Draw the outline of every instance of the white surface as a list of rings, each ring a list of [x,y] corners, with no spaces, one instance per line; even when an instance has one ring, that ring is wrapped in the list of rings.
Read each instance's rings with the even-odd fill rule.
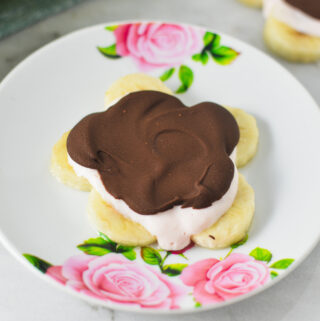
[[[82,26],[99,22],[131,17],[135,18],[144,17],[174,19],[196,23],[206,24],[246,40],[258,46],[262,46],[262,41],[260,36],[262,25],[262,19],[259,12],[246,8],[230,0],[225,0],[223,4],[219,0],[213,1],[175,1],[171,11],[165,5],[173,2],[167,1],[156,2],[146,1],[136,1],[133,7],[128,8],[132,2],[128,0],[120,3],[115,1],[92,1],[46,21],[0,43],[0,56],[9,62],[0,66],[3,75],[15,62],[37,47],[50,40],[50,36],[55,32],[65,33]],[[150,317],[117,312],[113,315],[104,309],[93,310],[84,303],[70,297],[50,287],[26,271],[7,254],[1,249],[1,261],[0,320],[44,320],[65,320],[70,319],[85,320],[149,320]],[[320,267],[320,250],[318,246],[311,256],[295,271],[279,284],[261,294],[244,302],[215,311],[183,317],[187,320],[212,320],[213,318],[221,320],[300,320],[304,317],[310,320],[318,320],[320,309],[319,305]],[[309,89],[320,102],[319,85],[319,66],[315,64],[306,66],[292,65],[287,64],[290,68],[309,88]],[[143,13],[136,3],[140,2],[144,6]],[[162,320],[164,317],[151,317],[156,320]],[[170,320],[178,320],[179,316],[170,318]],[[180,12],[182,7],[185,13]],[[299,234],[296,241],[299,243]]]

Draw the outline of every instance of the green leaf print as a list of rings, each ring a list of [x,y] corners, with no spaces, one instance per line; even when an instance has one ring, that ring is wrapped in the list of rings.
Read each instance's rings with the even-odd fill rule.
[[[142,258],[147,264],[152,265],[159,265],[160,267],[162,260],[162,258],[158,251],[153,248],[149,247],[142,247],[141,250],[141,256]]]
[[[101,256],[105,255],[109,253],[118,253],[124,255],[127,259],[132,260],[136,260],[136,254],[133,246],[127,246],[119,245],[115,242],[111,240],[108,236],[102,233],[99,233],[100,237],[96,238],[91,238],[87,240],[82,244],[78,245],[78,249],[89,255]]]
[[[185,65],[181,65],[179,69],[179,78],[181,82],[181,86],[177,89],[176,93],[181,93],[179,94],[186,92],[191,85],[192,85],[194,76],[192,71],[189,67]]]
[[[115,58],[113,59],[120,58],[121,58],[121,56],[117,54],[116,49],[116,44],[113,44],[113,45],[106,47],[97,47],[100,52],[105,56],[109,58]]]
[[[209,61],[209,57],[207,53],[207,52],[204,51],[203,53],[193,55],[192,58],[194,61],[201,62],[204,66]]]
[[[184,268],[185,268],[189,265],[187,264],[175,263],[177,264],[172,264],[164,265],[162,269],[162,272],[169,276],[175,276],[180,275]]]
[[[53,265],[49,263],[48,262],[43,260],[38,257],[28,254],[23,254],[24,257],[35,267],[43,273],[46,273],[47,269]]]
[[[270,273],[271,279],[273,279],[277,277],[278,275],[279,274],[275,271],[271,271]]]
[[[260,248],[258,247],[251,251],[249,255],[256,259],[257,260],[266,262],[270,262],[272,256],[271,252],[266,249]]]
[[[235,60],[239,54],[239,53],[234,50],[234,49],[224,46],[214,48],[213,46],[211,49],[211,54],[213,58],[218,64],[223,65],[227,65],[233,62],[234,58]]]
[[[215,36],[216,35],[208,31],[204,34],[203,39],[204,45],[207,46],[212,42]]]
[[[87,254],[91,255],[102,256],[111,252],[115,252],[116,250],[116,246],[111,243],[108,243],[107,241],[100,237],[96,238],[91,238],[87,240],[82,244],[78,245],[77,248]]]
[[[221,36],[217,34],[214,34],[214,37],[211,44],[211,50],[213,50],[219,47],[220,45]]]
[[[127,259],[131,260],[135,260],[136,258],[136,253],[133,246],[126,246],[118,245],[116,249],[116,253],[120,253],[124,255]]]
[[[163,82],[169,79],[174,74],[175,70],[175,68],[171,68],[167,70],[159,77],[162,82],[163,80]]]
[[[246,234],[246,236],[241,240],[236,243],[232,244],[231,247],[233,249],[237,248],[242,245],[246,243],[248,239],[248,234]]]
[[[107,26],[106,25],[105,30],[112,31],[112,32],[118,28],[118,25],[110,25],[112,26]]]
[[[271,268],[280,269],[287,269],[294,261],[294,259],[286,258],[288,259],[282,259],[278,261],[277,261],[271,265]]]

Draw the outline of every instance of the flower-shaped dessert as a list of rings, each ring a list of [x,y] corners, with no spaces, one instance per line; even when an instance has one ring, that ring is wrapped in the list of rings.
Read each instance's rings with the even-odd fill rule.
[[[238,173],[235,163],[243,165],[255,154],[258,138],[258,134],[254,119],[239,109],[230,109],[235,116],[225,108],[214,103],[208,102],[201,103],[189,108],[165,90],[151,77],[142,75],[135,75],[141,85],[141,79],[146,81],[145,89],[126,94],[105,111],[88,115],[79,122],[55,149],[63,152],[64,162],[68,159],[65,173],[82,177],[88,180],[81,182],[86,189],[88,182],[94,187],[89,199],[89,211],[91,219],[98,230],[107,234],[119,243],[130,245],[146,245],[157,240],[161,248],[169,250],[179,250],[188,245],[191,238],[196,243],[203,246],[213,248],[228,246],[242,238],[248,230],[254,211],[254,198],[252,189]],[[117,84],[123,87],[127,83],[120,80]],[[245,134],[240,136],[238,123]],[[55,167],[59,162],[53,162],[53,172]]]

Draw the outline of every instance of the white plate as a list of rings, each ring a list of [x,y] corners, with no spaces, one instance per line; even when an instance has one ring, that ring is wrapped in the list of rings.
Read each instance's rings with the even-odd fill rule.
[[[60,288],[91,302],[116,309],[167,313],[199,311],[213,308],[240,300],[261,291],[286,275],[301,262],[317,243],[320,235],[319,176],[320,152],[319,146],[320,132],[319,110],[315,102],[298,81],[269,57],[248,45],[227,35],[221,35],[220,44],[212,45],[212,35],[208,34],[203,42],[205,30],[197,27],[173,24],[156,26],[148,22],[144,28],[130,25],[114,23],[118,31],[106,30],[104,24],[78,31],[49,44],[29,57],[10,73],[0,86],[1,125],[0,130],[1,165],[0,170],[1,211],[0,222],[2,241],[19,260],[36,271],[22,255],[28,253],[51,263],[53,267],[34,257],[28,256],[43,272],[60,280],[60,284],[43,273],[36,273]],[[143,69],[158,77],[170,68],[168,60],[175,62],[175,72],[166,83],[173,91],[182,85],[178,73],[182,64],[195,75],[193,83],[180,98],[188,105],[207,100],[242,108],[256,117],[260,131],[259,149],[255,159],[241,171],[254,188],[256,195],[256,214],[246,243],[233,250],[233,254],[223,261],[229,250],[213,251],[194,247],[184,253],[188,260],[178,255],[169,255],[165,264],[188,264],[189,273],[195,267],[191,264],[207,258],[216,258],[222,262],[212,260],[209,267],[195,279],[189,279],[189,286],[183,285],[182,275],[170,276],[160,272],[159,266],[151,266],[142,260],[139,249],[133,249],[137,259],[130,261],[121,253],[90,257],[91,263],[87,263],[88,256],[75,246],[96,235],[88,224],[85,212],[87,194],[73,190],[58,183],[49,173],[49,167],[51,148],[61,135],[85,115],[103,108],[104,91],[120,76]],[[109,269],[110,265],[126,273],[117,273],[117,285],[112,292],[109,283],[97,283],[93,278],[104,269]],[[97,46],[108,47],[117,41],[118,58],[105,57],[98,51]],[[205,65],[191,58],[194,54],[204,52],[204,46],[210,42],[206,52],[209,58]],[[151,66],[149,57],[141,48],[153,48],[156,55]],[[209,269],[219,271],[217,279],[212,279],[205,272]],[[142,275],[138,282],[128,278],[132,273]],[[279,275],[274,278],[268,277],[271,270]],[[110,275],[105,271],[105,278],[110,281]],[[78,260],[69,258],[78,254]],[[163,251],[152,255],[165,255]],[[114,54],[110,46],[108,53]]]

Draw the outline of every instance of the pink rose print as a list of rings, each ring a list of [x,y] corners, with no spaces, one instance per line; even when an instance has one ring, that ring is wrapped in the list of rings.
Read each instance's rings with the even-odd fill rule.
[[[62,272],[62,266],[50,266],[46,272],[46,275],[50,276],[52,278],[58,282],[62,284],[65,284],[67,280],[67,279],[63,277]]]
[[[200,51],[203,46],[202,38],[205,32],[201,29],[182,25],[162,23],[137,23],[133,24],[128,24],[120,25],[115,29],[114,34],[116,38],[116,51],[119,56],[129,56],[136,61],[139,67],[142,71],[146,71],[160,67],[173,67],[181,64],[184,59]]]
[[[254,260],[254,258],[244,254],[232,253],[225,259],[221,261],[213,258],[199,261],[185,268],[180,276],[184,284],[194,287],[194,296],[197,301],[202,304],[208,304],[228,300],[251,291],[264,284],[269,280],[269,267],[263,262]]]
[[[178,303],[181,298],[186,295],[186,287],[170,282],[167,276],[161,274],[149,267],[129,260],[121,255],[111,253],[104,256],[79,255],[69,258],[63,266],[52,266],[47,270],[46,274],[58,281],[80,292],[100,299],[113,301],[113,302],[137,305],[143,308],[163,308],[172,309],[179,308]]]
[[[185,25],[167,23],[141,22],[116,25],[109,25],[104,28],[112,33],[115,39],[114,42],[105,46],[97,46],[98,51],[104,56],[112,60],[116,60],[120,58],[127,57],[135,61],[138,69],[145,72],[158,68],[163,69],[159,79],[164,82],[168,80],[175,74],[179,81],[180,85],[175,91],[176,94],[183,94],[190,88],[196,78],[192,68],[184,63],[188,61],[192,60],[205,66],[211,61],[223,66],[229,65],[238,57],[240,53],[234,49],[223,44],[220,35],[202,28]]]

